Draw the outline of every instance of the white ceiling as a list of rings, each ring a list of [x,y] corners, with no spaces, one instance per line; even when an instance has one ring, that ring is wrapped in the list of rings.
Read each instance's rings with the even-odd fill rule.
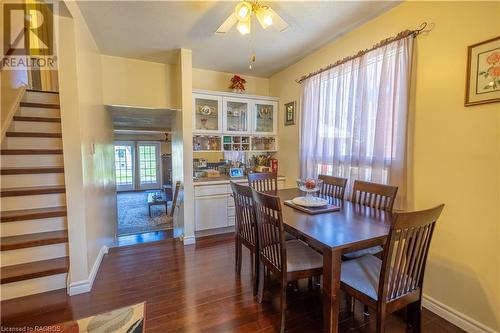
[[[252,44],[250,36],[241,36],[234,27],[228,34],[215,34],[214,32],[233,10],[236,2],[206,1],[81,1],[77,2],[101,51],[105,54],[163,63],[172,62],[172,51],[179,48],[187,48],[193,50],[193,67],[268,77],[294,63],[341,35],[398,4],[396,1],[324,1],[266,2],[291,25],[286,31],[280,32],[271,27],[265,30],[255,23],[254,48],[258,60],[251,72],[248,67]]]

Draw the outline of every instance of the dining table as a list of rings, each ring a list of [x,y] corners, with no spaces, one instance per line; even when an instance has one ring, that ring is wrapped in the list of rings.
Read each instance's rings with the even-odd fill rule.
[[[378,245],[383,245],[388,236],[393,215],[389,212],[357,204],[344,200],[329,198],[330,203],[339,206],[341,210],[313,215],[283,204],[284,201],[303,195],[299,189],[283,189],[276,192],[282,203],[282,213],[285,230],[305,241],[311,246],[323,254],[323,283],[322,296],[323,302],[324,332],[338,332],[340,300],[340,286],[342,254]]]

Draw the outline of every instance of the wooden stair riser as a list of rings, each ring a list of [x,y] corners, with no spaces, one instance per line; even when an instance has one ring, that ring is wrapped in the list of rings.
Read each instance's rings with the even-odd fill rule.
[[[53,275],[67,273],[69,266],[69,257],[63,257],[61,258],[51,259],[30,263],[1,267],[0,282],[2,285],[15,282],[22,281]]]
[[[26,91],[26,92],[23,97],[22,102],[40,103],[51,104],[59,104],[59,94],[49,93],[30,91]]]
[[[63,193],[58,193],[54,194],[32,195],[21,196],[1,197],[1,211],[11,210],[15,210],[28,209],[48,207],[65,206],[66,205],[65,194]]]
[[[62,138],[62,134],[60,133],[55,133],[35,132],[23,132],[7,131],[6,133],[6,137],[9,138],[32,138],[36,140],[36,139],[43,138]]]
[[[67,273],[54,275],[33,279],[22,281],[15,282],[2,285],[1,292],[1,299],[2,301],[34,294],[51,291],[51,290],[64,289],[66,288]]]
[[[57,244],[47,245],[20,249],[7,251],[0,251],[1,266],[8,266],[37,261],[62,257],[67,256],[68,251],[68,247],[67,243],[59,243]]]
[[[63,217],[67,216],[67,207],[63,206],[59,207],[52,207],[33,209],[22,210],[12,211],[4,211],[0,212],[0,223],[9,223],[17,221],[21,221],[30,220],[50,218],[57,217]]]
[[[62,138],[43,138],[21,137],[7,137],[3,140],[2,145],[2,149],[62,149]]]
[[[21,187],[36,186],[45,186],[64,185],[65,180],[64,173],[49,173],[45,174],[32,174],[10,175],[0,175],[0,183],[3,188]]]
[[[61,133],[61,123],[42,122],[20,121],[14,121],[12,125],[9,129],[9,131],[22,132],[50,133]]]
[[[47,232],[67,229],[67,222],[66,217],[54,217],[52,218],[36,219],[19,221],[4,223],[0,224],[0,235],[3,237],[13,236],[25,234],[35,231],[38,232]]]
[[[42,117],[52,117],[56,118],[60,117],[60,110],[56,109],[39,108],[33,107],[20,107],[19,111],[15,114],[21,116]]]
[[[16,167],[20,166],[27,167],[41,167],[62,166],[64,165],[63,158],[63,154],[59,155],[1,155],[1,163],[2,167]]]
[[[62,243],[66,243],[68,239],[67,231],[61,230],[57,231],[42,233],[34,233],[21,235],[2,237],[0,241],[0,251],[8,251],[26,248],[42,246]]]

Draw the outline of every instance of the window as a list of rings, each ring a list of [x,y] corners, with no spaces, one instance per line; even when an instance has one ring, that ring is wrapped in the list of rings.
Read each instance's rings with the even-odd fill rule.
[[[115,145],[115,162],[116,178],[116,182],[117,186],[133,185],[133,163],[132,146],[128,145]]]
[[[353,180],[357,179],[381,183],[390,183],[401,187],[404,181],[406,154],[406,125],[408,109],[408,98],[411,56],[413,36],[406,36],[384,44],[362,55],[353,58],[304,80],[302,86],[301,161],[301,176],[315,178],[319,174],[328,174]]]
[[[154,184],[158,183],[158,145],[154,144],[142,144],[138,146],[139,156],[140,183],[141,184]]]

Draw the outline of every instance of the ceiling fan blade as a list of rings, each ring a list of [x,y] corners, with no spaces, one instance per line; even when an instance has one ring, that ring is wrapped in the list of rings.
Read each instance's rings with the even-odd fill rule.
[[[232,13],[221,25],[217,30],[216,33],[226,33],[236,24],[237,20],[237,19],[234,13]]]
[[[287,29],[290,26],[271,8],[268,9],[272,12],[273,24],[271,24],[281,32]]]

